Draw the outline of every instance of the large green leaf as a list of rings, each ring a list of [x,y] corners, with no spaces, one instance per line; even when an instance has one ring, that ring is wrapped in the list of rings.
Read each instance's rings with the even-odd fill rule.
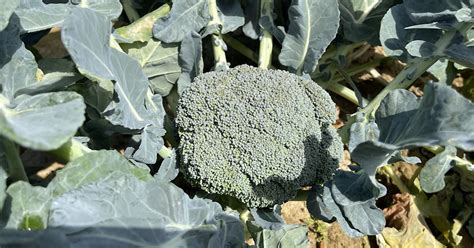
[[[307,204],[309,212],[314,216],[325,221],[330,221],[335,217],[342,228],[350,237],[358,237],[364,235],[375,235],[381,232],[385,225],[385,221],[383,212],[375,206],[375,199],[385,194],[385,189],[381,189],[372,183],[368,175],[364,173],[356,173],[345,171],[337,171],[332,181],[326,182],[324,186],[318,186],[308,195]]]
[[[151,176],[147,170],[144,170],[134,166],[124,157],[115,151],[97,151],[99,152],[88,153],[67,164],[64,169],[60,170],[48,186],[54,197],[59,196],[68,191],[93,182],[96,182],[105,177],[113,172],[122,172],[125,174],[132,174],[143,180],[151,179]]]
[[[10,18],[14,11],[17,6],[19,5],[20,1],[21,0],[0,0],[0,6],[2,6],[1,10],[0,11],[0,31],[1,31],[8,25]]]
[[[168,95],[172,88],[175,84],[181,72],[181,69],[178,63],[178,49],[179,47],[177,43],[168,44],[152,39],[145,43],[134,43],[130,45],[123,45],[130,56],[138,61],[143,69],[143,71],[150,81],[151,86],[154,92],[158,93],[164,96]]]
[[[73,3],[64,3],[46,4],[41,0],[20,0],[20,4],[14,13],[19,17],[22,28],[27,32],[33,32],[43,30],[57,26],[61,26],[62,23],[71,9],[80,8],[90,8],[95,10],[106,16],[110,19],[114,19],[118,17],[122,11],[122,7],[119,0],[111,0],[107,1],[99,0],[85,0],[73,1]]]
[[[438,145],[458,147],[467,151],[474,150],[474,126],[470,124],[474,122],[474,108],[473,103],[448,86],[430,83],[425,85],[423,98],[419,99],[411,92],[404,90],[396,90],[391,92],[382,102],[376,114],[376,122],[380,130],[379,140],[368,141],[358,144],[351,154],[354,161],[360,164],[365,171],[373,178],[377,168],[385,164],[401,149],[424,146],[434,146]]]
[[[222,23],[222,28],[221,33],[225,34],[234,31],[245,24],[245,20],[242,8],[239,0],[218,0],[217,3],[219,17]]]
[[[193,31],[199,32],[202,28],[206,26],[211,19],[208,8],[207,0],[175,0],[169,16],[158,20],[153,27],[153,33],[154,37],[162,41],[169,43],[182,41],[185,35]]]
[[[25,147],[37,150],[51,150],[56,149],[66,142],[73,136],[84,121],[85,105],[81,96],[73,92],[58,92],[56,93],[47,93],[36,95],[32,97],[24,97],[12,108],[0,101],[0,135],[1,135]]]
[[[15,93],[20,89],[28,86],[32,84],[36,81],[35,77],[37,69],[37,65],[33,54],[28,50],[25,47],[19,36],[19,29],[12,23],[0,33],[0,76],[1,94],[9,100],[13,100]]]
[[[337,0],[293,0],[289,12],[289,17],[290,23],[287,35],[284,39],[282,50],[279,56],[279,60],[283,65],[288,66],[289,70],[298,74],[305,73],[309,74],[313,72],[317,66],[317,62],[336,35],[339,27],[339,12]]]
[[[132,129],[141,129],[151,122],[147,118],[151,115],[146,109],[144,104],[145,100],[145,96],[148,88],[148,81],[141,69],[139,63],[125,54],[110,47],[109,42],[111,31],[111,22],[107,20],[104,16],[92,10],[84,8],[75,8],[63,24],[62,37],[63,42],[81,72],[88,76],[93,80],[115,80],[115,92],[118,97],[117,101],[113,101],[106,110],[105,115],[108,120],[115,125],[120,125]],[[88,20],[86,23],[82,20]],[[90,30],[96,30],[91,33]]]
[[[219,204],[195,197],[191,199],[179,188],[172,184],[155,180],[144,182],[128,176],[108,177],[95,183],[89,184],[66,193],[53,201],[49,221],[51,227],[75,228],[75,232],[68,235],[70,240],[80,246],[97,242],[105,242],[109,245],[125,245],[146,246],[160,244],[166,247],[233,247],[241,245],[243,241],[243,229],[238,218],[225,214]]]
[[[373,44],[379,44],[379,39],[380,21],[387,10],[399,1],[395,0],[339,0],[339,6],[341,14],[341,25],[342,25],[345,38],[354,42],[367,41]]]
[[[6,204],[3,210],[9,213],[6,225],[6,228],[30,230],[38,230],[46,228],[48,224],[48,215],[52,198],[50,191],[43,187],[33,187],[28,182],[18,181],[8,187],[7,191],[10,200]]]

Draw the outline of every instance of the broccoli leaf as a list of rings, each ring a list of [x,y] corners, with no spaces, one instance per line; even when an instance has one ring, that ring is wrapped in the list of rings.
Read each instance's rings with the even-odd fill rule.
[[[15,107],[11,108],[0,101],[0,135],[4,136],[13,141],[25,147],[43,151],[56,149],[69,140],[74,135],[85,119],[84,115],[85,105],[81,96],[73,92],[59,92],[55,93],[47,93],[41,94],[31,97],[26,97],[17,102]]]
[[[180,75],[180,66],[178,63],[178,43],[172,43],[168,44],[154,39],[153,40],[151,30],[154,22],[167,13],[169,7],[166,5],[141,18],[137,21],[127,26],[120,28],[115,32],[131,44],[121,44],[121,46],[128,54],[131,57],[138,61],[147,77],[154,92],[164,96],[168,95],[178,79]]]
[[[170,44],[163,43],[163,42],[151,39],[146,43],[135,43],[129,46],[127,45],[124,46],[127,52],[130,56],[138,61],[143,69],[143,71],[148,78],[153,91],[164,96],[168,95],[178,79],[180,75],[181,69],[178,62],[178,44],[174,43]]]
[[[384,0],[386,1],[378,0],[341,0],[339,3],[339,7],[341,14],[341,25],[342,25],[345,38],[353,42],[368,41],[374,45],[379,43],[378,37],[378,33],[380,30],[380,22],[383,16],[391,6],[398,2],[398,0]]]
[[[456,155],[456,148],[451,146],[447,146],[444,151],[438,154],[426,162],[419,175],[420,183],[423,190],[428,193],[434,193],[442,190],[445,186],[444,178],[446,173],[453,167],[453,159]]]
[[[280,63],[288,67],[290,71],[300,74],[305,73],[309,74],[313,72],[317,66],[317,62],[336,35],[339,27],[339,12],[337,0],[293,0],[289,12],[290,23],[288,32],[283,42],[282,50],[279,56]]]
[[[149,120],[151,113],[144,107],[145,97],[148,87],[148,81],[146,76],[144,75],[138,62],[132,59],[125,54],[110,47],[109,42],[111,31],[111,23],[102,15],[92,10],[84,8],[78,8],[73,10],[67,20],[63,23],[62,39],[65,46],[82,73],[94,80],[98,81],[103,80],[115,80],[115,92],[118,97],[118,101],[113,101],[108,107],[105,112],[106,117],[112,124],[119,125],[132,129],[141,129],[152,122]],[[96,32],[88,32],[92,29],[96,30]],[[82,35],[85,33],[90,33],[90,35]],[[80,20],[88,20],[86,23]]]
[[[375,235],[381,232],[385,225],[385,219],[382,211],[375,206],[375,199],[384,194],[381,189],[374,186],[366,173],[355,173],[344,171],[338,171],[332,181],[327,182],[324,186],[317,186],[308,196],[307,204],[309,212],[314,216],[325,221],[330,221],[335,218],[346,233],[352,237],[357,237],[365,235]]]
[[[245,20],[242,8],[240,4],[239,0],[218,0],[217,3],[219,17],[223,25],[221,32],[223,34],[235,31],[238,28],[244,25]]]
[[[410,57],[406,47],[411,41],[416,40],[434,43],[438,40],[441,34],[441,29],[410,29],[407,27],[412,27],[419,23],[413,22],[407,12],[404,4],[400,4],[391,8],[382,19],[380,33],[380,41],[385,51],[389,56],[398,57],[405,61]],[[413,51],[414,47],[407,47]]]
[[[470,47],[463,44],[455,43],[457,44],[452,44],[449,46],[444,50],[444,54],[451,60],[457,63],[470,68],[474,68],[474,56],[471,54],[474,54],[474,47]]]
[[[240,245],[243,241],[243,232],[239,220],[224,213],[219,204],[197,198],[191,199],[179,188],[171,184],[153,180],[146,183],[129,176],[123,176],[116,178],[106,178],[100,181],[70,191],[58,198],[52,203],[51,214],[49,220],[50,226],[67,228],[71,227],[75,232],[69,232],[68,239],[73,243],[80,246],[100,242],[105,242],[109,245],[120,245],[133,244],[141,246],[156,244],[168,245],[172,247],[190,245],[197,246],[202,245],[212,247],[219,247]],[[148,197],[154,195],[160,197]]]
[[[414,94],[404,90],[398,90],[391,93],[387,96],[381,104],[376,114],[376,122],[380,129],[380,136],[379,141],[390,144],[402,147],[443,145],[452,145],[467,151],[474,150],[474,126],[470,125],[474,120],[474,104],[450,87],[438,84],[428,83],[424,89],[424,96],[419,101]],[[425,120],[431,120],[427,123]]]
[[[153,34],[155,38],[167,43],[178,42],[182,41],[185,35],[193,31],[198,32],[207,25],[211,18],[209,13],[207,0],[177,0],[173,2],[173,6],[170,13],[167,17],[159,19],[153,26]]]
[[[443,22],[451,21],[455,19],[455,15],[458,10],[463,8],[469,6],[469,0],[428,0],[423,2],[415,0],[404,0],[404,4],[407,12],[410,18],[411,19],[418,23],[422,23]]]
[[[260,248],[275,247],[288,247],[303,248],[310,247],[310,244],[307,235],[308,230],[306,226],[298,225],[284,225],[281,229],[277,230],[271,230],[265,229],[258,233],[255,242],[256,247]]]
[[[401,149],[423,146],[433,146],[437,145],[454,146],[469,151],[474,149],[474,128],[471,124],[474,120],[474,112],[473,103],[466,99],[449,86],[429,83],[425,87],[424,97],[418,100],[414,94],[404,90],[396,90],[391,92],[382,102],[376,114],[376,122],[380,130],[380,135],[378,141],[367,141],[359,144],[352,152],[352,159],[360,164],[366,173],[374,180],[376,169],[385,164]]]
[[[155,179],[164,181],[169,182],[175,179],[179,173],[179,169],[177,165],[177,161],[176,154],[175,150],[173,150],[172,155],[168,157],[164,158],[163,162],[162,162],[158,171],[154,176]]]
[[[141,169],[134,166],[124,157],[115,151],[96,151],[98,152],[89,153],[82,156],[77,159],[70,162],[62,170],[58,171],[56,177],[49,183],[48,188],[54,197],[59,196],[66,192],[79,187],[99,180],[114,172],[121,172],[134,175],[138,178],[145,181],[151,179],[151,177],[146,170]]]
[[[20,1],[21,0],[0,0],[0,4],[2,7],[2,9],[0,11],[0,31],[1,31],[5,28],[6,28],[9,22],[10,18],[14,11],[17,6],[19,5]]]
[[[178,93],[181,95],[184,90],[188,87],[197,75],[202,74],[203,70],[202,47],[202,42],[201,37],[197,32],[192,32],[185,36],[180,46],[179,59],[179,63],[181,67],[181,74],[178,81]]]
[[[245,35],[250,38],[254,39],[258,39],[260,35],[260,28],[259,24],[260,12],[260,4],[261,0],[244,0],[245,2],[244,9],[243,9],[245,16],[245,22],[246,22],[242,29]]]
[[[35,75],[36,77],[37,66],[33,54],[28,50],[25,47],[19,36],[19,30],[12,21],[7,28],[0,32],[0,76],[1,94],[9,100],[13,100],[16,92],[20,89],[33,84],[36,80]]]
[[[80,0],[78,4],[70,3],[58,3],[46,4],[41,0],[20,0],[20,4],[14,13],[19,17],[22,29],[27,32],[33,32],[48,29],[59,25],[60,27],[70,10],[77,8],[90,8],[104,15],[109,19],[116,19],[122,13],[122,7],[119,0],[105,1],[92,1]]]
[[[253,218],[254,219],[251,223],[255,226],[260,227],[263,229],[266,229],[276,231],[282,229],[286,224],[284,220],[281,216],[281,206],[279,205],[275,205],[272,209],[268,208],[253,208],[250,210]]]
[[[165,130],[156,126],[152,125],[147,125],[144,129],[141,135],[141,142],[139,147],[133,155],[133,159],[145,163],[150,164],[154,164],[157,159],[157,154],[160,149],[164,144],[163,140],[161,137],[165,134]],[[160,113],[164,114],[164,110]]]
[[[20,89],[16,91],[15,96],[22,95],[22,94],[29,95],[36,95],[42,93],[52,92],[57,91],[66,90],[67,87],[72,85],[84,77],[80,74],[75,72],[53,72],[47,74],[43,76],[41,80],[33,84],[26,87]]]
[[[7,220],[5,227],[6,228],[29,230],[40,230],[46,228],[48,221],[48,213],[50,208],[52,197],[50,191],[43,187],[32,187],[29,183],[22,181],[18,181],[8,187],[7,191],[8,197],[3,210],[10,213]]]

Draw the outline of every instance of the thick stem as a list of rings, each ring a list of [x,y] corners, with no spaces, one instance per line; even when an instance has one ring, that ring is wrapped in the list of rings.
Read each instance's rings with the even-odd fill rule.
[[[158,153],[158,155],[164,159],[164,158],[168,158],[172,156],[173,152],[173,150],[165,146],[163,146]]]
[[[263,28],[262,36],[260,41],[259,52],[259,59],[258,64],[259,68],[267,69],[271,66],[271,62],[273,43],[273,39],[272,34],[268,31],[264,29]],[[273,11],[273,0],[261,0],[261,16],[267,16],[270,18],[274,18],[272,17]]]
[[[59,148],[50,152],[51,154],[64,161],[71,161],[76,159],[82,156],[87,153],[93,152],[93,150],[89,149],[89,148],[78,141],[74,139],[70,139],[69,141],[64,144]]]
[[[212,41],[214,56],[215,64],[215,68],[228,68],[225,52],[223,48],[224,46],[224,42],[220,33],[220,31],[217,32],[212,34],[211,39],[212,37]],[[209,12],[211,16],[212,19],[208,25],[210,26],[217,25],[215,26],[219,26],[222,24],[218,14],[218,10],[216,0],[208,0],[208,4]]]
[[[10,178],[13,182],[20,181],[24,181],[28,182],[28,178],[21,160],[18,147],[15,143],[5,138],[0,138],[0,140],[2,144],[8,166],[8,173]]]

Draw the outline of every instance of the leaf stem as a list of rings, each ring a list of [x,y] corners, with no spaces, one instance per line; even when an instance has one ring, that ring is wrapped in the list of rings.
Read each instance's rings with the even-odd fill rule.
[[[82,156],[87,153],[93,152],[93,150],[89,149],[89,148],[78,141],[72,138],[67,142],[57,149],[49,152],[50,153],[58,158],[63,160],[67,162],[70,161],[74,160]]]
[[[158,154],[164,159],[164,158],[168,158],[172,156],[173,152],[173,150],[165,146],[161,146],[163,147],[159,150]]]
[[[8,172],[9,176],[13,182],[20,181],[24,181],[28,182],[28,178],[23,165],[22,161],[20,157],[18,145],[11,141],[5,138],[0,138],[1,144],[3,148],[5,155],[6,161],[8,165]]]
[[[260,37],[259,56],[258,66],[259,68],[268,69],[271,65],[271,61],[273,45],[273,39],[272,35],[268,30],[262,29],[262,36]],[[261,16],[267,16],[270,18],[274,18],[272,17],[273,9],[273,0],[261,0]]]
[[[211,35],[214,55],[215,68],[217,69],[221,69],[228,68],[225,52],[223,48],[225,46],[220,31],[217,31]],[[222,26],[222,24],[218,14],[218,10],[216,0],[208,0],[208,4],[209,12],[212,18],[208,25],[212,27],[214,25],[218,26]]]

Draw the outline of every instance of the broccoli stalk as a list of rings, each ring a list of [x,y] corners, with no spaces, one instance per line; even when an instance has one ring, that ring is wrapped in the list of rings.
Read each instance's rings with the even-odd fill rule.
[[[268,30],[262,29],[262,36],[260,37],[259,58],[258,64],[259,68],[266,69],[268,69],[271,65],[271,57],[272,53],[273,43],[272,39],[273,39],[272,35]],[[261,0],[261,16],[267,16],[272,19],[273,5],[273,0]]]
[[[212,40],[213,52],[214,52],[215,68],[218,70],[223,70],[228,69],[228,64],[226,58],[225,52],[223,48],[224,46],[224,42],[221,35],[220,31],[217,31],[211,35]],[[222,23],[220,19],[218,14],[218,10],[216,0],[208,0],[208,6],[210,15],[212,19],[207,26],[222,26]]]

